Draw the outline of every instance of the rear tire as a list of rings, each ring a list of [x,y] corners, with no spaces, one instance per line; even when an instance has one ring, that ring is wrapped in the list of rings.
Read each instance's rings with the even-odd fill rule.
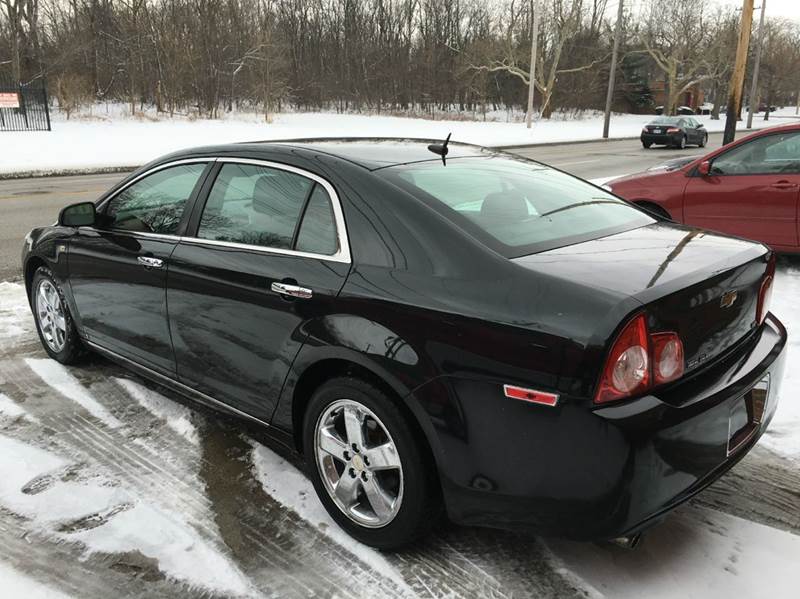
[[[699,142],[699,147],[702,148],[704,148],[707,144],[708,139],[708,135],[706,133],[701,140],[700,144]]]
[[[307,472],[323,505],[339,526],[360,542],[381,550],[398,549],[427,535],[442,515],[442,503],[435,469],[407,417],[392,398],[370,383],[353,377],[341,377],[326,382],[315,391],[305,413],[303,425],[303,442]],[[370,451],[379,446],[385,448],[382,452]]]
[[[682,150],[686,148],[687,140],[686,135],[682,136],[677,146],[676,147]]]
[[[652,144],[649,142],[642,142],[642,145],[644,149],[648,149],[650,148]]]
[[[51,270],[44,266],[40,266],[35,272],[32,281],[30,303],[40,340],[44,349],[51,358],[63,364],[72,364],[80,360],[85,351],[81,342],[62,289]]]

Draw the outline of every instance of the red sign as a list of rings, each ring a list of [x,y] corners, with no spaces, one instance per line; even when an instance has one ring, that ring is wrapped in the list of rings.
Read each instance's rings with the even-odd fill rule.
[[[0,92],[0,108],[19,108],[19,95],[15,92]]]

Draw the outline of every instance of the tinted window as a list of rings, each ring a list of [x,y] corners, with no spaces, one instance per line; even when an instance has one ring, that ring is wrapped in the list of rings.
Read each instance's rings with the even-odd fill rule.
[[[166,168],[143,178],[125,189],[110,200],[105,208],[106,223],[108,227],[133,231],[163,234],[176,234],[185,205],[205,168],[205,163],[197,163]]]
[[[660,117],[651,121],[649,124],[654,125],[674,125],[678,124],[679,120],[677,117]]]
[[[220,171],[211,191],[202,215],[197,237],[206,239],[285,249],[291,249],[295,230],[304,204],[314,184],[310,179],[294,173],[262,166],[241,164],[225,164]]]
[[[296,250],[313,253],[329,255],[334,254],[337,249],[336,231],[330,198],[322,186],[316,185],[309,200],[297,237]]]
[[[526,161],[503,157],[468,159],[450,160],[445,167],[439,161],[397,166],[377,171],[383,176],[418,197],[499,252],[511,257],[594,238],[652,223],[654,220],[620,199],[575,177]]]
[[[792,132],[790,133],[776,134],[763,136],[734,148],[713,160],[712,167],[714,174],[742,175],[759,174],[800,173],[800,133]]]

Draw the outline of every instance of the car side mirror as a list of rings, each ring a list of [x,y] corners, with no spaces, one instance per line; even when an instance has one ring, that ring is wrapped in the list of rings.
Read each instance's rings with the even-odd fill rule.
[[[711,161],[705,160],[699,164],[698,169],[698,173],[702,176],[708,176],[711,172]]]
[[[96,223],[96,209],[94,203],[90,202],[83,202],[70,205],[61,210],[58,220],[58,225],[69,227],[91,226]]]

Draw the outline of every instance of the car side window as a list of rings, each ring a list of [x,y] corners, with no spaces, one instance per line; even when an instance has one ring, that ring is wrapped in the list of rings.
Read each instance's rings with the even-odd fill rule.
[[[716,158],[712,163],[712,173],[718,175],[744,175],[759,174],[800,173],[800,132],[791,132],[763,136],[736,147]]]
[[[186,204],[206,167],[206,163],[193,163],[166,168],[144,177],[121,191],[107,203],[104,212],[104,227],[139,232],[172,235],[176,234]]]
[[[334,254],[338,248],[335,224],[331,201],[327,191],[317,183],[310,197],[297,235],[296,250],[312,253],[328,255]]]
[[[280,169],[257,165],[228,163],[222,167],[211,190],[201,218],[197,234],[197,238],[282,249],[289,249],[324,254],[333,254],[336,250],[336,230],[333,221],[330,199],[323,188],[307,177]]]

